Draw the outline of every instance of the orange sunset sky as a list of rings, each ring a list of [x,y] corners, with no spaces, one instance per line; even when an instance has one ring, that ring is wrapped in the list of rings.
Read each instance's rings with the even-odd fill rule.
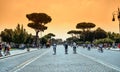
[[[43,34],[44,35],[48,33],[54,33],[56,36],[56,38],[60,38],[64,39],[68,37],[70,37],[71,36],[67,34],[68,31],[76,29],[76,24],[82,22],[91,22],[95,24],[96,24],[96,26],[93,30],[97,28],[98,27],[100,27],[106,31],[109,31],[118,33],[119,32],[118,21],[119,20],[117,20],[114,22],[112,22],[112,15],[113,11],[117,11],[118,7],[120,7],[120,0],[0,0],[0,31],[2,31],[6,28],[10,28],[15,29],[15,28],[17,25],[18,24],[23,24],[26,29],[28,33],[33,33],[31,34],[35,35],[35,31],[27,26],[27,25],[29,22],[27,18],[26,19],[26,14],[32,13],[34,12],[41,13],[45,13],[51,16],[52,20],[51,22],[47,24],[48,28]],[[117,17],[115,18],[117,19]]]

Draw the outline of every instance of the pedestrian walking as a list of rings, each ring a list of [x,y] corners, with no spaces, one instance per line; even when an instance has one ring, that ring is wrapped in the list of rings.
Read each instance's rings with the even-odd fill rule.
[[[28,53],[30,51],[29,44],[26,45],[27,51]]]
[[[68,54],[68,45],[66,41],[64,45],[65,49],[65,54]]]
[[[5,46],[4,53],[5,56],[10,55],[10,51],[11,47],[10,44],[6,44]]]
[[[0,42],[0,57],[2,57],[3,56],[1,52],[2,52],[2,44]]]
[[[82,45],[84,49],[86,46],[85,44]]]
[[[87,47],[90,52],[91,46],[91,44],[88,44]]]
[[[73,53],[76,54],[76,48],[77,46],[75,42],[73,44]]]
[[[56,50],[57,44],[54,43],[53,46],[53,53],[54,51],[53,55],[56,55]]]
[[[103,53],[103,44],[99,44],[99,50],[98,48],[99,52]]]
[[[3,53],[4,51],[4,56],[6,56],[7,48],[7,44],[5,42],[4,46],[4,50]]]

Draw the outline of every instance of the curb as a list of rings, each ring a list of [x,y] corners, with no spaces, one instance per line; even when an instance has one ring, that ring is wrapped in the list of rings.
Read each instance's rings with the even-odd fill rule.
[[[106,50],[116,51],[120,51],[120,49],[118,48],[108,48],[110,49],[107,48]]]
[[[116,51],[120,51],[120,50],[117,50],[111,49],[109,50]]]
[[[10,57],[19,55],[31,52],[38,50],[36,49],[37,50],[32,50],[28,52],[27,51],[25,52],[20,53],[11,55],[0,57],[0,59],[4,59]]]

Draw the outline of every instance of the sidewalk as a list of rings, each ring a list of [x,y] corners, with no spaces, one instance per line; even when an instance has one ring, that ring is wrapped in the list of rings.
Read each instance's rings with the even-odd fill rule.
[[[115,51],[120,51],[120,48],[116,47],[115,48],[111,47],[109,48],[105,48],[103,49]]]
[[[1,59],[13,56],[18,55],[24,53],[28,52],[27,51],[26,49],[22,50],[23,49],[18,49],[14,50],[11,50],[10,53],[12,55],[4,56],[3,52],[2,53],[3,56],[1,57],[0,58]],[[31,51],[39,50],[37,48],[30,48],[30,52]]]
[[[118,48],[111,48],[110,50],[116,51],[120,51],[120,49]]]

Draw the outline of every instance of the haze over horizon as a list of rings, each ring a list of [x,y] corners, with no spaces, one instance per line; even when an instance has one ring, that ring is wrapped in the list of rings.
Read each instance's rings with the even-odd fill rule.
[[[41,0],[0,0],[0,18],[0,22],[1,26],[0,31],[2,31],[6,28],[10,28],[15,29],[18,23],[19,24],[23,24],[25,29],[29,32],[27,33],[33,33],[31,34],[35,35],[35,31],[27,26],[27,25],[29,22],[27,18],[26,19],[26,14],[35,13],[33,12],[41,13],[45,13],[52,17],[52,21],[49,23],[45,25],[49,27],[48,28],[43,34],[44,35],[49,33],[53,33],[57,36],[54,38],[61,38],[65,40],[67,38],[71,36],[66,33],[71,30],[76,30],[75,26],[76,28],[77,23],[84,22],[91,22],[97,25],[96,26],[94,29],[95,29],[98,27],[100,27],[106,31],[109,31],[118,33],[119,31],[119,27],[118,21],[116,16],[116,22],[112,22],[112,14],[115,10],[116,12],[119,6],[120,8],[120,0],[84,0],[43,0],[45,1]]]

